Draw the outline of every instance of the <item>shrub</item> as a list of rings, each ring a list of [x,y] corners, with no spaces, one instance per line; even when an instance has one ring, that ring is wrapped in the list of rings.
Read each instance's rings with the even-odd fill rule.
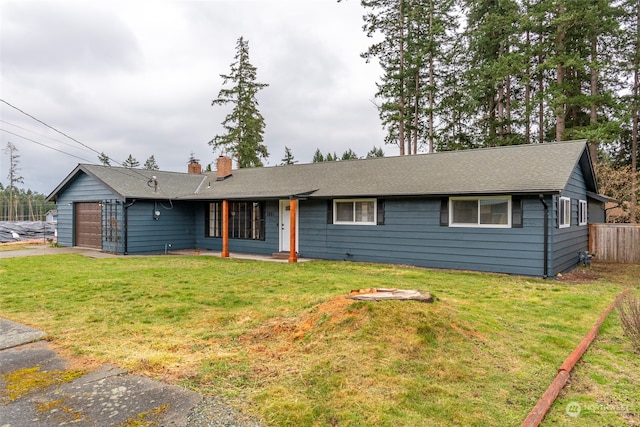
[[[626,294],[617,304],[617,308],[624,332],[630,339],[636,350],[640,351],[640,296],[631,294]]]

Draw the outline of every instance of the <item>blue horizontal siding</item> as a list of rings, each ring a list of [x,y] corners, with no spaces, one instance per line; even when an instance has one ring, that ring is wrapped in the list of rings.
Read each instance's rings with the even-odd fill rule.
[[[584,225],[582,226],[578,225],[578,200],[587,200],[587,190],[582,171],[580,167],[576,167],[571,175],[566,187],[560,196],[571,198],[571,223],[570,227],[562,228],[557,227],[558,221],[557,217],[559,197],[554,197],[553,208],[553,212],[554,218],[552,230],[552,240],[553,244],[552,249],[551,274],[554,275],[573,269],[578,263],[578,252],[588,250],[588,226]]]
[[[524,227],[507,229],[440,226],[440,199],[385,199],[385,225],[349,225],[327,224],[326,217],[327,201],[301,201],[301,211],[306,212],[300,219],[300,253],[304,257],[406,264],[437,268],[466,269],[530,275],[543,275],[543,238],[542,231],[543,213],[542,206],[536,198],[524,199]]]
[[[127,253],[132,254],[155,253],[163,253],[169,244],[173,250],[194,248],[196,244],[195,214],[193,203],[171,203],[167,201],[156,202],[150,201],[137,201],[127,209]],[[156,221],[154,216],[155,209],[161,213]]]

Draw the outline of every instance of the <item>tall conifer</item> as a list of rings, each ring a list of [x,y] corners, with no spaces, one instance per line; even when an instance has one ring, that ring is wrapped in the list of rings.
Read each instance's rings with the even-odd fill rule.
[[[222,88],[219,92],[218,97],[212,101],[212,105],[220,105],[233,104],[233,109],[226,117],[222,123],[226,133],[214,137],[209,143],[215,150],[222,149],[228,151],[235,159],[239,168],[263,166],[262,159],[266,159],[269,155],[267,147],[263,143],[263,137],[265,125],[264,118],[258,109],[257,92],[269,85],[256,81],[257,68],[249,62],[249,49],[248,42],[241,37],[237,40],[235,62],[231,64],[231,70],[229,74],[221,74],[223,85],[231,82],[234,86],[230,88]]]

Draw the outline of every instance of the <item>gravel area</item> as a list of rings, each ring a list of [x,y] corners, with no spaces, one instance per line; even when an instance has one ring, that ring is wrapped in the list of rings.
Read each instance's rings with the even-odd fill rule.
[[[234,409],[221,398],[213,397],[207,397],[198,405],[192,409],[187,419],[187,427],[263,427],[264,425],[257,420],[237,413]]]

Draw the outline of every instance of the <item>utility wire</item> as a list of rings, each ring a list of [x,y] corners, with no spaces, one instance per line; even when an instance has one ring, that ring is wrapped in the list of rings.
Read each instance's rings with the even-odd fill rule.
[[[5,120],[0,119],[0,123],[4,123],[6,124],[22,130],[25,131],[32,133],[36,135],[67,146],[72,147],[77,149],[78,148],[75,144],[71,144],[48,136],[31,130],[20,126]],[[88,151],[81,148],[80,149],[81,150],[86,151]]]
[[[49,125],[41,120],[26,112],[4,100],[0,99],[1,102],[16,110],[38,122],[60,134],[68,138],[82,146],[94,152],[99,155],[104,154],[99,152],[91,147],[83,143],[61,131]]]
[[[0,99],[0,103],[1,102],[16,110],[38,122],[49,128],[73,141],[82,146],[101,156],[105,153],[99,152],[91,147],[83,143],[50,125],[6,101],[4,99]],[[29,140],[43,146],[54,149],[54,150],[88,162],[94,164],[95,162],[86,160],[74,155],[49,147],[44,144],[31,140]],[[134,168],[124,168],[129,169],[146,180],[150,179]],[[123,167],[122,163],[110,158],[108,159],[112,161],[122,167]],[[12,133],[13,135],[15,135],[28,140],[28,139]],[[4,131],[10,133],[9,131],[2,129]]]
[[[7,130],[3,128],[0,128],[0,131],[5,132],[7,133],[26,140],[47,148],[78,159],[87,162],[92,163],[96,163],[91,161],[75,155],[55,148],[47,145],[26,137],[20,135]]]

